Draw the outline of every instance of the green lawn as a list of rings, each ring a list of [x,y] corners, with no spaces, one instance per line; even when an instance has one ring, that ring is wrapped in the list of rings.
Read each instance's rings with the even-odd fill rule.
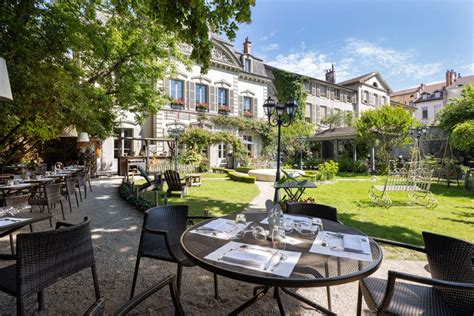
[[[407,204],[406,193],[399,192],[395,193],[389,193],[394,205],[388,209],[373,205],[368,196],[368,191],[371,186],[370,177],[357,175],[343,174],[342,178],[339,174],[336,183],[321,184],[318,188],[307,190],[305,194],[314,197],[318,203],[331,205],[337,207],[340,219],[343,223],[360,230],[369,235],[415,244],[422,244],[421,231],[429,231],[444,234],[474,242],[474,195],[454,184],[449,188],[444,185],[432,184],[432,192],[438,201],[438,207],[431,209]]]
[[[254,184],[243,183],[227,180],[209,179],[205,176],[203,176],[201,187],[192,187],[188,189],[188,193],[182,200],[178,194],[173,194],[169,200],[169,204],[188,204],[190,207],[190,215],[202,215],[204,209],[209,210],[212,215],[219,216],[240,212],[248,205],[250,201],[258,195],[259,191],[258,187]],[[153,192],[148,192],[147,198],[153,201]],[[220,178],[225,177],[225,174],[214,174],[210,173],[205,175],[220,175]],[[164,190],[167,189],[165,184]]]

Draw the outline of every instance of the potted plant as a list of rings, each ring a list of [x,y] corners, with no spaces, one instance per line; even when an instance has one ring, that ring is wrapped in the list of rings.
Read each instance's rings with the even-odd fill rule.
[[[253,113],[251,112],[246,111],[244,112],[243,113],[244,117],[251,118],[253,117]]]
[[[201,112],[208,112],[209,110],[209,104],[206,102],[198,102],[200,103],[196,103],[196,111]]]
[[[218,109],[218,113],[220,114],[227,115],[229,114],[231,110],[229,105],[219,105]]]
[[[171,102],[171,106],[173,109],[177,109],[180,110],[184,109],[184,99],[180,98],[176,99],[173,99]]]

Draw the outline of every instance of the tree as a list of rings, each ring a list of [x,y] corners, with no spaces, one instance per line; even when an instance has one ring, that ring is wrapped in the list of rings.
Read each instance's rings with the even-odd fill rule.
[[[465,121],[474,119],[474,85],[468,85],[463,89],[461,98],[451,99],[449,104],[444,107],[438,112],[437,117],[440,127],[444,129],[447,133],[451,133],[457,124],[465,122]]]
[[[369,143],[375,146],[380,165],[384,171],[388,165],[392,151],[399,146],[410,141],[409,134],[409,128],[417,124],[410,111],[405,110],[402,106],[397,107],[388,105],[384,105],[373,110],[363,112],[356,123],[357,141],[365,144]]]
[[[57,138],[63,128],[73,125],[80,130],[104,138],[112,132],[121,111],[135,112],[137,122],[142,122],[145,117],[158,111],[168,100],[168,96],[157,88],[156,81],[173,73],[178,62],[188,65],[193,61],[201,64],[204,72],[208,67],[211,51],[211,43],[208,35],[210,28],[218,32],[224,32],[233,39],[238,22],[250,22],[250,6],[254,4],[254,0],[228,1],[216,0],[212,1],[198,0],[179,2],[172,0],[155,1],[115,0],[106,1],[90,0],[49,1],[45,0],[19,0],[2,3],[0,7],[0,52],[7,62],[14,100],[9,103],[0,103],[0,160],[6,163],[20,159],[25,152],[46,140]],[[181,53],[179,45],[184,42],[191,44],[193,50],[190,56]]]
[[[474,120],[469,120],[462,123],[458,123],[454,128],[451,134],[450,140],[453,147],[470,155],[474,155]]]

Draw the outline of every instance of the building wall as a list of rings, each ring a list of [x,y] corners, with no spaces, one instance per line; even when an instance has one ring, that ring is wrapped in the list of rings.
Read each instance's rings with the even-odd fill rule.
[[[414,114],[415,118],[420,121],[425,125],[432,125],[436,122],[435,118],[436,114],[443,106],[444,100],[442,99],[436,99],[438,100],[433,100],[421,102],[415,102],[416,110],[415,108]],[[428,118],[423,120],[422,116],[424,107],[425,108],[426,108],[428,112]]]

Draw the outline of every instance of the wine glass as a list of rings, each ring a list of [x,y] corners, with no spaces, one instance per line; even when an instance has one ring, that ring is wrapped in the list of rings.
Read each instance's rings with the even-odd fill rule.
[[[280,226],[274,226],[272,233],[272,246],[274,249],[278,249],[283,250],[286,248],[286,236],[284,227]]]
[[[267,238],[267,233],[264,228],[255,224],[253,224],[251,228],[252,234],[254,238],[260,241],[265,241]]]

